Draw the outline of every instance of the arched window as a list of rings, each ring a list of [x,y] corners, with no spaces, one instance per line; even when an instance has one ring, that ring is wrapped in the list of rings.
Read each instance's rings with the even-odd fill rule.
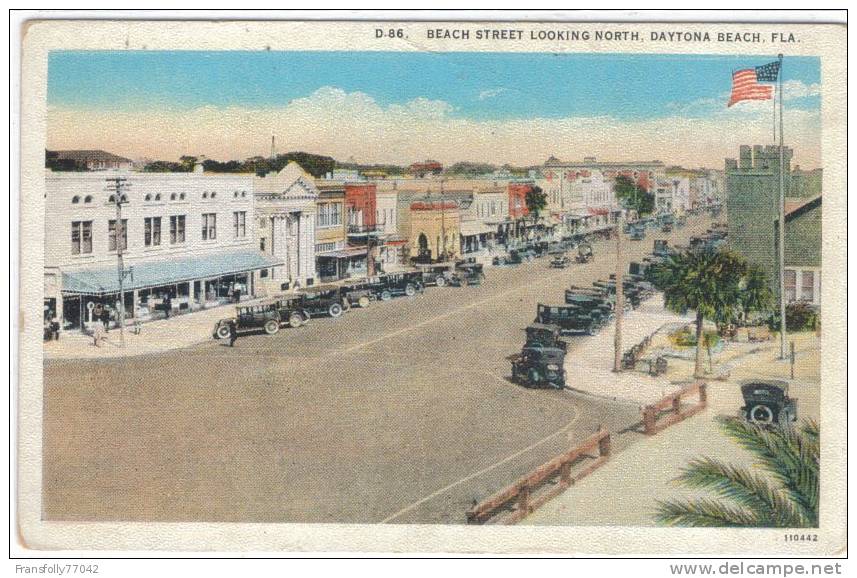
[[[80,197],[76,195],[72,197],[72,204],[78,204],[80,201]]]
[[[185,198],[185,193],[180,193],[179,198],[180,200],[184,200]]]
[[[242,191],[241,193],[241,197],[243,198],[246,197],[246,191]]]
[[[91,195],[87,195],[84,200],[85,205],[86,204],[91,203],[93,198]]]
[[[239,194],[238,190],[237,192],[236,190],[233,194],[234,197],[237,198]]]
[[[145,197],[145,201],[151,201],[152,197],[152,195],[150,194],[146,194]]]
[[[128,198],[127,195],[123,194],[122,194],[119,202],[126,203],[128,202]]]
[[[110,203],[115,204],[116,200],[116,199],[115,195],[110,195],[108,201]]]
[[[208,192],[206,192],[204,191],[202,195],[203,200],[204,199],[208,198]]]
[[[210,196],[212,199],[216,197],[216,192],[211,192],[211,195]]]
[[[170,199],[171,201],[175,201],[177,197],[176,193],[172,193],[170,197]]]

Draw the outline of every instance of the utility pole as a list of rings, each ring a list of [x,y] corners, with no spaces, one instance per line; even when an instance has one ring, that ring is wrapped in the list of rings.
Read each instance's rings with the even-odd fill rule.
[[[779,84],[778,92],[779,96],[780,122],[779,147],[779,221],[778,225],[779,243],[778,250],[779,268],[780,324],[780,359],[786,359],[786,329],[785,276],[784,268],[785,264],[785,192],[784,188],[785,180],[785,163],[783,129],[783,54],[779,54],[779,68],[778,72]]]
[[[445,222],[445,202],[444,193],[445,195],[444,187],[445,177],[441,177],[440,185],[441,205],[441,214],[442,222],[441,220],[442,238],[443,248],[442,253],[438,255],[439,260],[441,259],[445,261],[446,259],[446,250],[447,244]]]
[[[119,316],[120,346],[125,347],[124,335],[125,317],[124,292],[124,280],[126,276],[134,273],[132,269],[125,269],[123,256],[125,233],[122,218],[123,190],[127,189],[130,185],[125,177],[112,177],[107,179],[108,185],[108,190],[112,192],[116,211],[116,224],[114,230],[117,254],[117,268],[119,291]]]
[[[618,373],[622,371],[622,357],[623,353],[622,342],[622,328],[624,309],[624,262],[622,252],[623,223],[624,219],[621,212],[616,227],[617,238],[616,247],[616,288],[615,311],[614,355],[614,364],[613,371]]]

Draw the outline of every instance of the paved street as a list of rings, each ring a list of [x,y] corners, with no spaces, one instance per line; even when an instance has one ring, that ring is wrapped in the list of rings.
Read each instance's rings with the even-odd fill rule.
[[[591,433],[600,424],[616,432],[639,419],[638,405],[564,391],[528,390],[508,382],[510,356],[523,344],[523,328],[534,319],[536,302],[561,303],[568,284],[586,285],[615,271],[614,241],[595,244],[595,262],[562,270],[549,269],[547,259],[514,268],[489,268],[485,285],[473,288],[429,288],[424,296],[373,304],[366,310],[354,310],[338,320],[318,319],[302,328],[240,338],[233,349],[215,341],[185,349],[125,359],[46,362],[45,368],[44,423],[44,515],[51,520],[464,523],[464,510]],[[709,219],[697,219],[669,236],[679,244],[710,226]],[[612,351],[591,351],[591,338],[575,338],[568,355],[612,355]],[[652,248],[652,233],[642,242],[628,242],[627,258],[638,259]],[[624,435],[617,449],[634,440]]]

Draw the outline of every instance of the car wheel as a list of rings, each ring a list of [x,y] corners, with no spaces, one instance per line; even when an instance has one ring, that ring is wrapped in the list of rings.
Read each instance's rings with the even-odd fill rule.
[[[369,297],[365,296],[361,296],[358,300],[358,303],[361,308],[365,308],[369,307],[371,301],[370,301]]]
[[[385,291],[382,291],[380,297],[382,301],[389,301],[392,297],[391,292],[387,290],[383,290]]]
[[[774,415],[772,410],[768,406],[760,404],[761,405],[756,405],[751,408],[748,413],[749,421],[762,424],[771,424],[774,420]]]
[[[445,277],[441,275],[436,278],[436,286],[441,287],[443,287],[447,285],[447,281]]]
[[[293,328],[297,328],[304,324],[304,319],[302,315],[297,312],[292,312],[289,317],[289,326]]]
[[[216,336],[220,339],[228,339],[230,335],[229,325],[224,324],[219,326],[216,332]]]
[[[331,317],[336,318],[340,317],[343,312],[342,306],[338,303],[334,303],[330,305],[328,312]]]
[[[351,304],[348,298],[343,298],[342,305],[344,311],[349,311],[351,308]]]
[[[279,322],[275,320],[269,320],[265,323],[264,328],[265,332],[269,335],[273,335],[277,333],[280,329]]]
[[[411,297],[413,297],[416,293],[416,289],[411,283],[407,284],[404,290],[406,296]]]
[[[307,311],[305,310],[301,312],[302,319],[302,325],[305,325],[309,323],[311,319],[311,314]]]

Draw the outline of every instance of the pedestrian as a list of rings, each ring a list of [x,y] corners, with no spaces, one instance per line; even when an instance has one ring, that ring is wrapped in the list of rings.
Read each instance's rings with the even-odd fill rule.
[[[105,305],[101,310],[100,319],[102,325],[105,333],[109,332],[110,314],[110,310],[109,306]]]
[[[237,304],[238,303],[240,302],[240,298],[242,292],[240,287],[236,285],[235,289],[233,291],[233,302]]]
[[[230,320],[229,325],[229,333],[230,347],[234,347],[234,344],[238,337],[237,324],[235,320]]]
[[[51,336],[53,340],[59,340],[60,324],[56,315],[52,315],[50,320],[50,324]]]
[[[106,331],[103,323],[96,322],[94,325],[93,330],[94,345],[97,347],[100,347],[100,342],[106,338]]]
[[[163,301],[163,306],[165,313],[166,318],[169,318],[171,310],[172,305],[171,304],[171,297],[169,293],[167,293]]]

